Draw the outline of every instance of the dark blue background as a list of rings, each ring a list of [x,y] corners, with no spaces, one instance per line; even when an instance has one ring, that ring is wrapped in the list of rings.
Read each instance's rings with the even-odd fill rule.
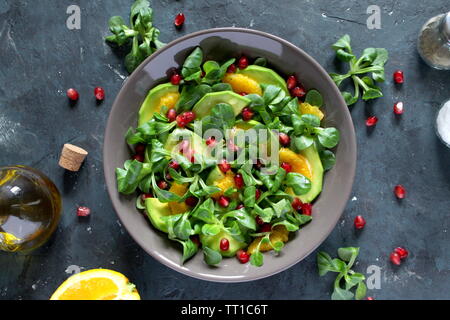
[[[28,255],[0,253],[0,299],[48,299],[57,286],[68,277],[67,266],[75,265],[84,270],[101,267],[123,272],[135,283],[144,299],[328,299],[334,278],[330,275],[319,279],[314,254],[290,269],[267,279],[241,284],[216,284],[189,278],[173,271],[157,262],[137,246],[120,224],[107,195],[102,170],[102,145],[105,123],[115,96],[120,89],[126,74],[121,60],[102,39],[108,34],[107,22],[111,15],[128,16],[132,0],[42,0],[38,1],[0,0],[0,165],[25,164],[42,170],[56,183],[63,195],[64,207],[63,217],[54,238],[42,248]],[[368,292],[377,299],[423,299],[450,298],[450,237],[448,232],[450,208],[450,152],[436,138],[434,126],[437,108],[449,97],[449,72],[435,71],[425,65],[417,55],[416,42],[420,27],[429,18],[450,9],[446,0],[424,1],[376,1],[382,11],[381,30],[368,30],[366,8],[375,1],[312,1],[224,0],[168,1],[153,1],[155,25],[161,29],[161,40],[168,42],[190,32],[208,28],[230,26],[254,28],[280,36],[304,49],[329,71],[335,71],[334,54],[330,47],[342,34],[350,33],[354,50],[359,53],[368,46],[388,48],[390,58],[386,66],[387,80],[382,86],[384,97],[368,104],[360,103],[351,108],[358,138],[358,166],[352,197],[337,227],[320,248],[335,255],[338,247],[359,246],[362,250],[355,270],[365,273],[368,265],[381,267],[381,289]],[[85,147],[91,154],[78,174],[65,173],[57,164],[61,147],[66,141]],[[66,28],[66,8],[77,3],[82,9],[81,30],[71,31]],[[387,258],[391,250],[400,244],[410,250],[410,257],[399,267],[393,267]],[[70,87],[78,88],[81,96],[79,104],[70,107],[64,92]],[[74,211],[79,204],[92,208],[92,217],[84,222],[78,220]],[[391,190],[400,183],[408,189],[407,199],[398,203]],[[105,87],[107,98],[103,104],[96,106],[93,90],[96,86]],[[367,219],[364,231],[356,235],[352,221],[359,213]],[[397,68],[405,71],[405,84],[400,87],[394,86],[391,75]],[[391,106],[398,100],[405,102],[405,113],[399,120],[394,117]],[[187,19],[183,30],[177,31],[173,25],[173,18],[181,10]],[[368,115],[377,115],[380,121],[373,132],[366,131],[365,120]]]

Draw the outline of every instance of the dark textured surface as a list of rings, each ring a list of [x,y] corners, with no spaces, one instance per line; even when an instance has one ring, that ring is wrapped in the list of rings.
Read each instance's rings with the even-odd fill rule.
[[[113,15],[127,16],[131,1],[65,1],[46,0],[38,1],[0,0],[0,165],[21,164],[32,166],[43,171],[56,183],[63,195],[64,207],[63,217],[55,235],[47,245],[29,255],[0,253],[0,299],[47,299],[60,283],[68,277],[68,266],[78,266],[83,270],[100,267],[114,269],[124,273],[136,284],[143,298],[182,299],[260,298],[273,299],[329,299],[333,276],[318,278],[314,254],[283,273],[255,282],[229,285],[210,283],[185,277],[160,264],[143,252],[120,225],[107,196],[103,178],[101,153],[104,127],[114,97],[120,89],[125,73],[121,61],[102,40],[108,34],[107,19]],[[358,167],[353,193],[356,198],[349,202],[341,222],[320,248],[333,254],[339,246],[361,246],[359,262],[355,269],[364,273],[370,264],[381,267],[381,289],[368,292],[377,299],[423,299],[450,298],[450,243],[448,214],[450,209],[450,151],[437,140],[434,130],[435,115],[439,105],[449,97],[449,72],[433,71],[418,58],[415,45],[420,26],[430,17],[450,9],[447,1],[378,1],[382,11],[382,30],[367,30],[365,23],[367,18],[366,9],[372,2],[336,1],[202,1],[154,1],[155,23],[161,30],[161,39],[167,42],[187,33],[212,27],[227,26],[249,27],[278,35],[297,45],[310,54],[329,71],[335,71],[334,55],[329,46],[345,32],[351,35],[354,49],[358,52],[367,46],[384,47],[390,51],[386,83],[382,85],[385,97],[369,104],[360,103],[351,109],[359,143]],[[62,145],[68,141],[86,148],[91,153],[81,171],[70,175],[56,165]],[[81,30],[71,31],[66,28],[66,8],[72,4],[79,4],[82,10]],[[407,247],[411,254],[401,267],[392,267],[388,260],[389,252],[399,244]],[[74,213],[77,204],[92,207],[93,214],[88,221],[79,221]],[[64,91],[70,87],[76,87],[82,95],[77,106],[69,106]],[[407,199],[398,203],[391,190],[399,182],[408,189]],[[352,222],[357,213],[365,216],[368,224],[362,233],[355,233]],[[187,22],[181,31],[174,30],[172,19],[179,10],[186,14]],[[107,99],[102,105],[96,105],[92,89],[99,85],[106,89]],[[405,71],[405,84],[399,88],[392,83],[391,73],[398,68]],[[398,100],[404,101],[406,112],[400,119],[395,119],[391,106]],[[377,115],[380,120],[374,131],[367,131],[364,122],[368,114]]]

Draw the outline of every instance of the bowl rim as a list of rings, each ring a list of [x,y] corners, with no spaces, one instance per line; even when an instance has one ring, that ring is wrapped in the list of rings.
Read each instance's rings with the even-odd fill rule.
[[[311,56],[303,50],[292,43],[282,38],[263,31],[245,28],[235,27],[220,27],[206,29],[187,34],[170,42],[147,58],[125,79],[120,90],[115,99],[110,111],[106,125],[103,142],[103,168],[107,191],[114,209],[121,223],[135,242],[148,254],[162,264],[177,272],[200,280],[221,283],[240,283],[253,281],[273,276],[290,268],[305,259],[321,245],[336,227],[337,223],[342,216],[351,194],[356,174],[357,150],[356,136],[353,121],[349,109],[345,109],[345,118],[349,121],[351,133],[349,137],[348,145],[353,157],[349,163],[349,174],[348,178],[350,182],[343,191],[346,200],[343,204],[336,208],[339,214],[317,243],[307,252],[300,258],[279,268],[279,269],[255,276],[250,275],[243,278],[236,279],[224,277],[213,277],[203,274],[199,274],[188,269],[168,263],[167,260],[146,249],[139,237],[129,232],[125,225],[124,219],[116,209],[116,201],[112,190],[108,187],[111,174],[107,172],[105,159],[107,136],[108,129],[112,127],[112,116],[113,112],[117,107],[118,102],[124,93],[123,89],[128,81],[139,73],[152,60],[161,54],[167,49],[181,42],[194,37],[211,33],[226,32],[248,33],[268,38],[276,41],[296,51],[308,61],[308,63],[312,64],[327,78],[330,85],[337,95],[340,104],[346,105],[338,87],[335,84],[325,69]]]

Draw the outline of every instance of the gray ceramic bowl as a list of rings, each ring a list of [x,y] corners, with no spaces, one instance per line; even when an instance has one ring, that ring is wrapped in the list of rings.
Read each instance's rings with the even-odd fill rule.
[[[172,42],[151,56],[129,77],[115,100],[107,125],[104,143],[104,169],[107,188],[114,207],[123,225],[135,240],[146,252],[165,265],[184,274],[201,279],[220,282],[244,282],[267,277],[287,269],[302,260],[317,248],[333,230],[345,207],[351,192],[356,167],[356,146],[354,128],[348,109],[338,89],[322,67],[306,53],[289,42],[269,34],[252,30],[236,28],[220,28],[206,30],[187,35]],[[205,264],[201,252],[184,265],[180,265],[181,249],[163,234],[156,231],[135,207],[135,197],[118,195],[114,168],[123,166],[124,161],[130,158],[130,152],[123,137],[130,126],[136,126],[138,111],[149,89],[160,83],[168,81],[167,73],[170,68],[179,67],[187,55],[197,46],[201,46],[207,58],[218,60],[224,60],[231,57],[238,57],[242,54],[252,57],[266,57],[273,68],[285,75],[296,73],[307,89],[314,88],[321,92],[325,101],[326,125],[337,127],[341,133],[341,141],[336,150],[336,166],[326,174],[323,191],[314,206],[314,220],[294,236],[287,244],[279,256],[269,253],[265,254],[265,264],[258,268],[249,264],[242,265],[235,259],[224,259],[219,267],[211,267]]]

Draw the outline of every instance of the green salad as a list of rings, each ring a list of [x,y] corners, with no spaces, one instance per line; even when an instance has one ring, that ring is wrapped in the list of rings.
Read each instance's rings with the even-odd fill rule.
[[[218,265],[224,257],[235,257],[242,263],[250,262],[253,266],[263,266],[263,252],[274,250],[279,253],[288,241],[290,233],[297,231],[312,220],[312,203],[322,191],[323,174],[335,164],[335,156],[331,149],[339,143],[339,130],[321,127],[325,115],[321,110],[323,99],[318,90],[306,90],[293,74],[286,80],[268,66],[265,58],[250,59],[244,56],[226,61],[205,61],[202,49],[198,46],[187,58],[178,72],[174,71],[168,82],[156,86],[150,90],[140,109],[137,128],[129,128],[125,139],[134,152],[133,157],[116,170],[118,189],[123,195],[137,194],[136,207],[145,213],[153,227],[166,234],[169,239],[179,243],[182,250],[181,264],[185,262],[201,250],[208,265]]]

